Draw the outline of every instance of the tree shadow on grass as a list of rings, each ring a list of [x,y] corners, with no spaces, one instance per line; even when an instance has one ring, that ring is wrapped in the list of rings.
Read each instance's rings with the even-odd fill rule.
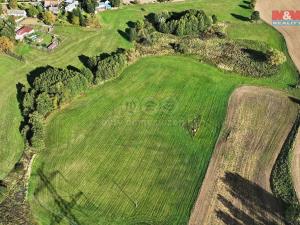
[[[67,68],[68,70],[80,73],[81,71],[76,67],[72,65],[68,65]]]
[[[121,37],[122,37],[126,40],[129,41],[129,38],[127,32],[126,31],[118,30],[120,29],[117,30]],[[125,29],[127,30],[129,28]]]
[[[129,21],[126,23],[129,28],[135,28],[136,24],[136,23],[137,22]]]
[[[231,16],[232,16],[237,19],[243,21],[249,21],[251,20],[247,17],[240,15],[232,13],[231,12]]]
[[[245,5],[241,4],[238,6],[244,9],[252,9],[248,6],[250,5]]]
[[[83,55],[79,55],[78,57],[82,64],[87,68],[89,68],[89,57],[85,55],[81,54]]]
[[[259,224],[270,225],[278,225],[277,220],[283,221],[282,202],[271,194],[256,184],[242,177],[236,173],[231,173],[227,172],[222,180],[222,181],[226,186],[228,191],[232,198],[228,199],[220,194],[218,196],[218,200],[223,206],[227,210],[216,210],[216,214],[217,218],[223,222],[228,225],[255,225]]]

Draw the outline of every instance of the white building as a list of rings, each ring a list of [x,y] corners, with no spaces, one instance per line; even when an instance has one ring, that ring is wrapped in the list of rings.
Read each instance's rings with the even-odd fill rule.
[[[7,10],[7,12],[8,16],[23,17],[27,17],[26,11],[24,10]]]
[[[57,15],[59,12],[59,7],[52,7],[52,6],[48,8],[50,12],[51,11],[53,14]]]
[[[66,6],[65,9],[66,12],[71,12],[79,6],[79,2],[78,1],[74,1],[74,2]]]

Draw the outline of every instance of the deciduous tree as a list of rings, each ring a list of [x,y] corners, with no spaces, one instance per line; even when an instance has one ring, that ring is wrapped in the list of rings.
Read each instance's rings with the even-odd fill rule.
[[[114,7],[119,7],[121,3],[121,1],[119,0],[111,0],[111,5]]]
[[[5,36],[1,36],[0,39],[0,52],[2,52],[7,53],[12,51],[14,46],[13,42],[7,37]]]
[[[36,17],[39,13],[39,12],[36,7],[35,7],[32,5],[31,4],[27,10],[27,15],[30,17]]]
[[[283,52],[280,51],[276,49],[272,49],[268,51],[267,50],[267,55],[269,63],[272,65],[273,65],[277,66],[282,64],[286,61],[286,57]]]
[[[17,0],[10,0],[8,1],[9,5],[9,8],[12,9],[16,9],[18,7],[17,2]]]
[[[45,11],[47,12],[44,12],[43,16],[43,20],[45,24],[49,25],[53,25],[54,24],[56,20],[56,16],[51,12],[49,11]]]

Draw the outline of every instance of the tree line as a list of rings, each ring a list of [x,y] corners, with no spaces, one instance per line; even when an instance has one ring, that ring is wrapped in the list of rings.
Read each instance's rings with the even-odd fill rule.
[[[33,77],[28,88],[24,84],[20,84],[19,92],[18,93],[23,120],[21,129],[21,133],[24,138],[26,147],[31,147],[37,150],[41,150],[45,148],[43,123],[44,119],[53,111],[61,107],[62,104],[69,102],[81,93],[87,90],[90,86],[99,84],[103,81],[108,80],[119,75],[121,71],[127,63],[126,51],[120,48],[118,51],[108,54],[88,58],[88,66],[81,69],[65,69],[50,67],[43,68],[43,71],[34,77],[35,71],[29,77],[33,76]]]

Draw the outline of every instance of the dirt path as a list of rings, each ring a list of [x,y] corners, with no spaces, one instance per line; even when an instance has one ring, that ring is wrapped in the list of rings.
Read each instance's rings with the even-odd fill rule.
[[[279,201],[271,194],[269,178],[275,161],[281,149],[284,142],[290,131],[297,116],[298,110],[298,106],[281,92],[263,88],[255,87],[242,87],[235,90],[229,100],[228,111],[222,133],[219,138],[201,189],[190,218],[189,225],[216,225],[223,224],[230,225],[283,224],[281,207]]]
[[[300,10],[300,0],[258,0],[256,4],[256,10],[260,11],[261,17],[263,20],[272,25],[272,10]],[[289,50],[289,54],[290,54],[299,71],[300,71],[300,26],[279,26],[275,28],[282,33],[285,38]]]

